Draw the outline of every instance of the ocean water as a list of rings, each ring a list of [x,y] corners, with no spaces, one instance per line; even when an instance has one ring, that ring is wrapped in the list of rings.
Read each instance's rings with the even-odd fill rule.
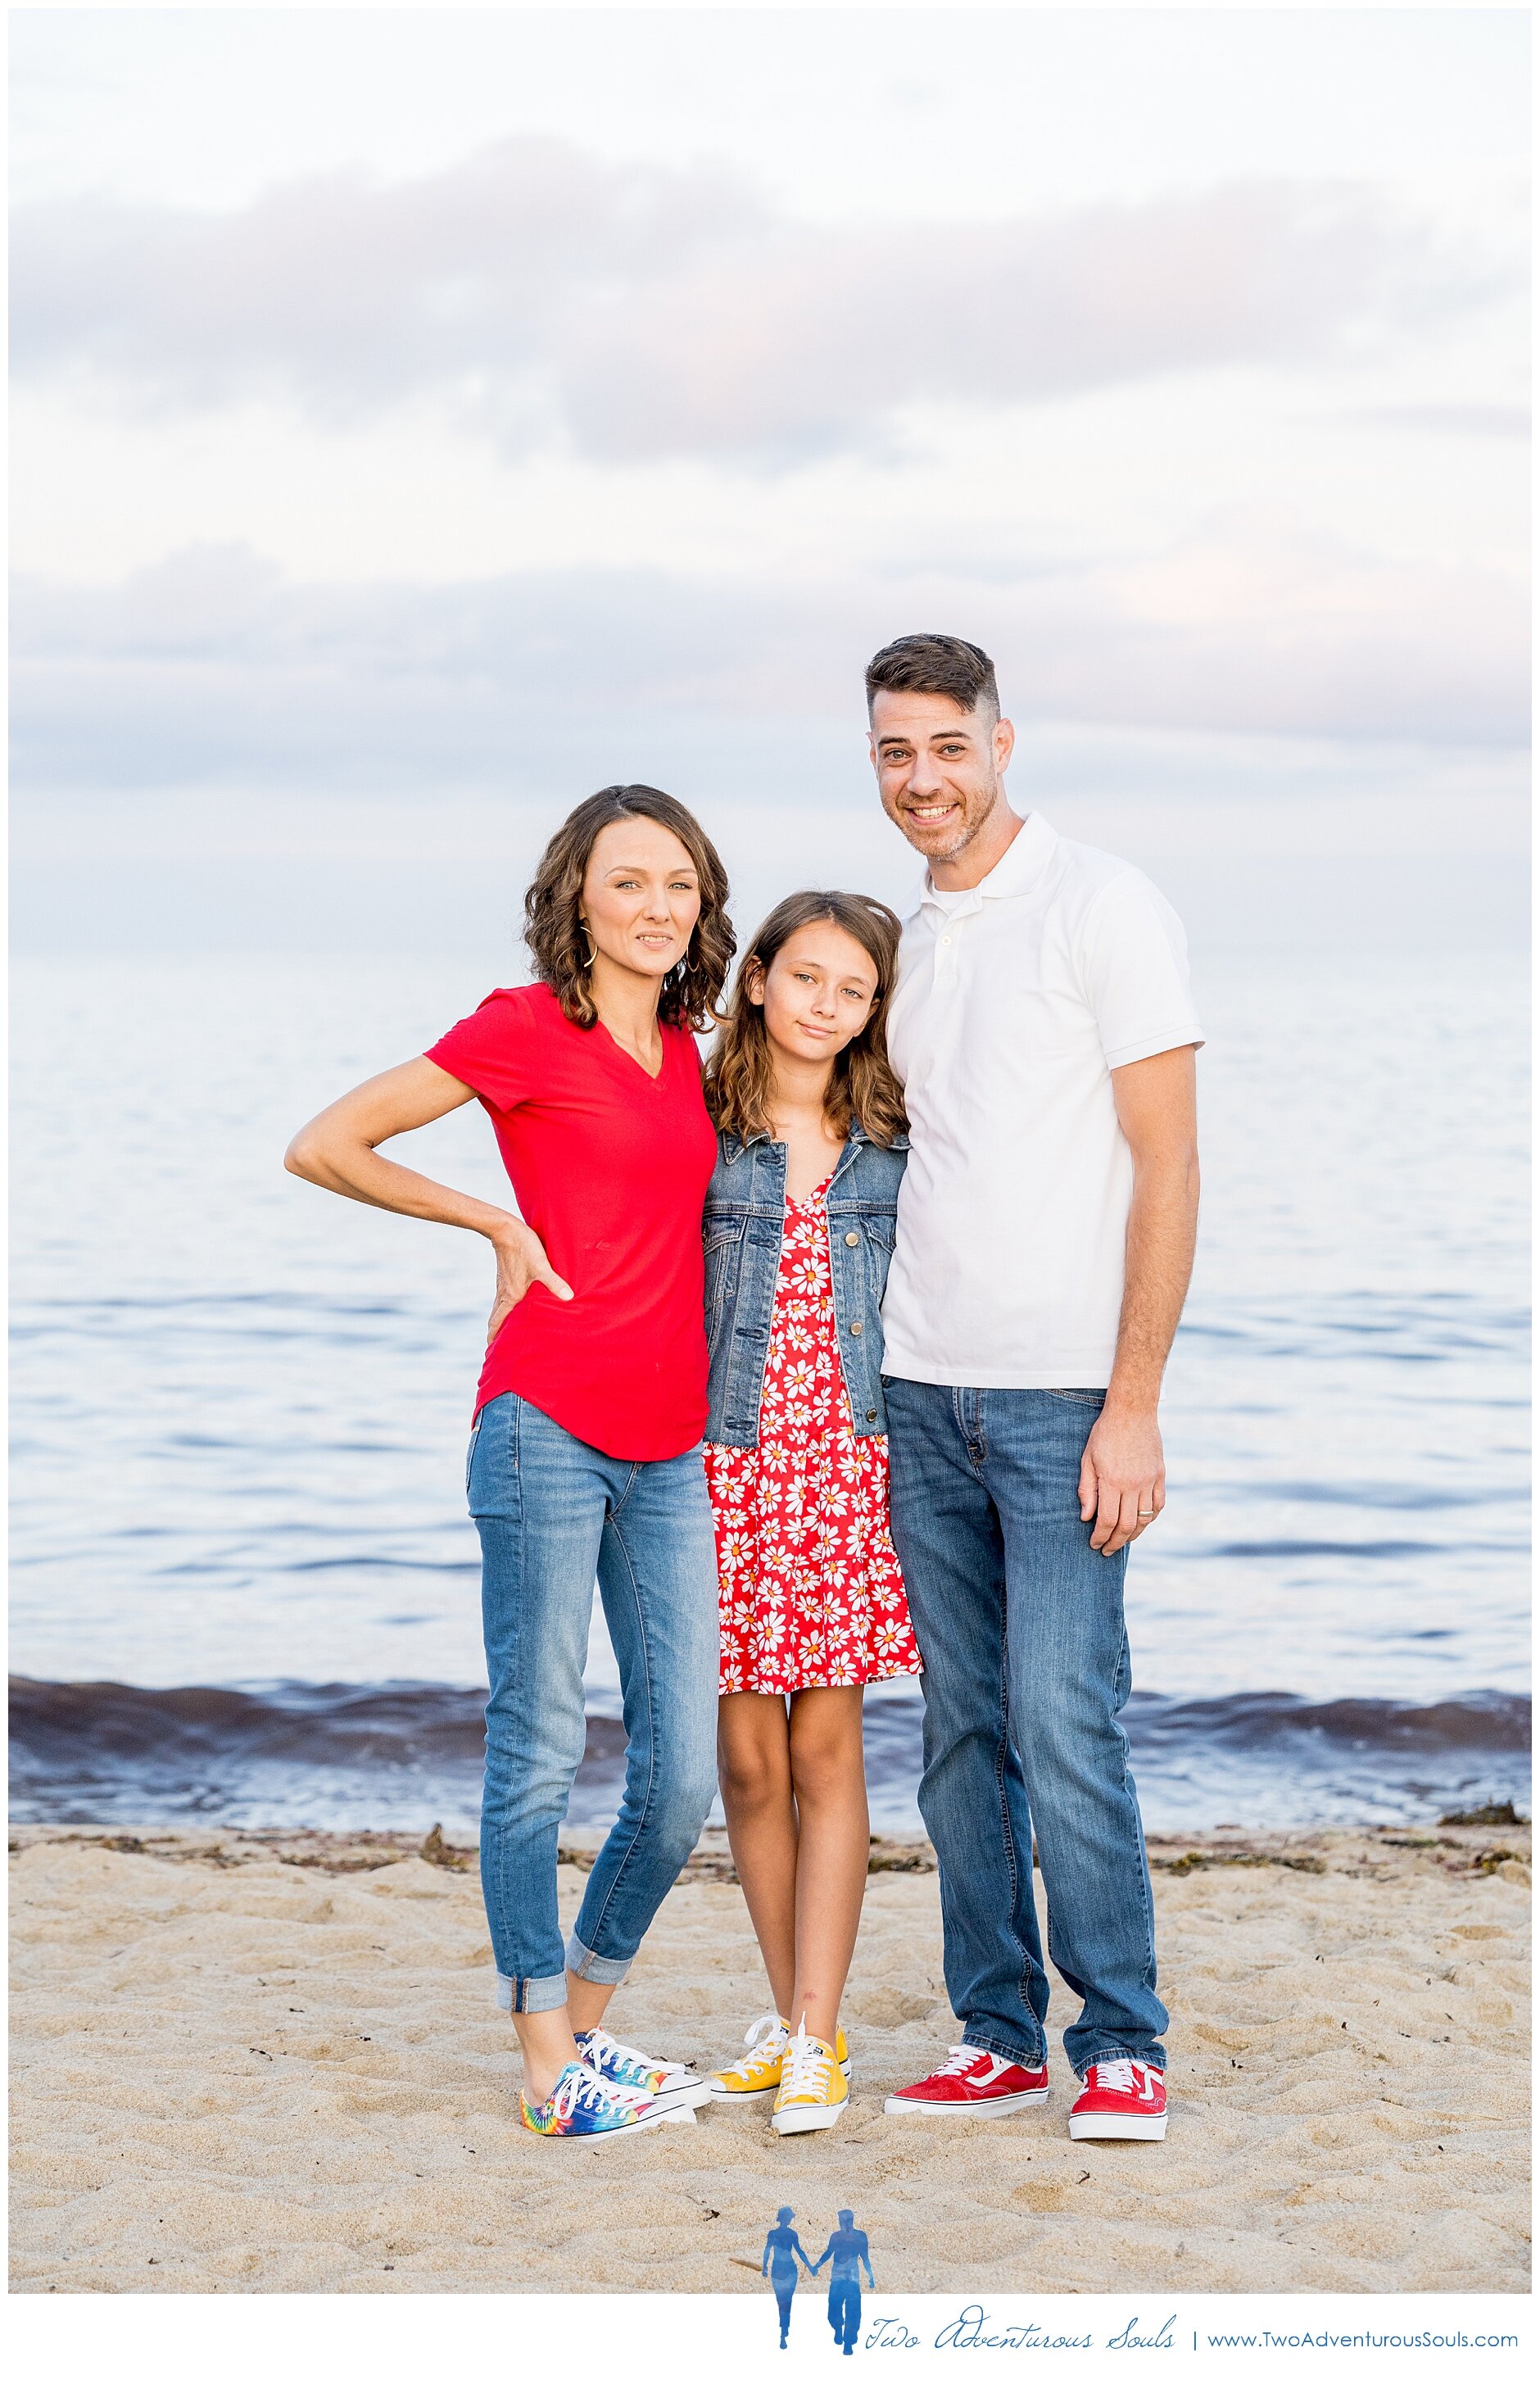
[[[474,1819],[479,1651],[477,1543],[463,1506],[464,1452],[491,1276],[479,1242],[332,1199],[282,1173],[289,1133],[343,1086],[422,1048],[518,964],[447,959],[26,960],[16,979],[13,1608],[18,1815],[43,1818],[466,1825]],[[1150,1827],[1410,1817],[1527,1791],[1526,991],[1512,956],[1200,961],[1204,1219],[1198,1264],[1165,1401],[1171,1504],[1129,1571],[1135,1763]],[[913,1827],[918,1707],[912,1690],[868,1700],[875,1827]],[[573,1817],[612,1810],[618,1760],[615,1667],[597,1620],[589,1666],[591,1739]],[[413,1163],[490,1198],[504,1197],[490,1128],[472,1108],[416,1138]]]

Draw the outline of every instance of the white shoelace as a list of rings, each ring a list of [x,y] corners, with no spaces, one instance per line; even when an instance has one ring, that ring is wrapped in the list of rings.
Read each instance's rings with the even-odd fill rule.
[[[634,2110],[646,2106],[652,2100],[645,2093],[606,2078],[586,2064],[571,2065],[553,2094],[551,2108],[557,2120],[565,2120],[580,2108],[602,2115],[607,2109]]]
[[[957,2076],[964,2074],[982,2059],[988,2060],[994,2058],[983,2048],[962,2044],[950,2048],[948,2059],[931,2074],[938,2077]]]
[[[585,2033],[585,2041],[589,2048],[588,2057],[592,2067],[599,2069],[602,2057],[606,2056],[619,2067],[631,2066],[645,2073],[664,2071],[675,2066],[655,2060],[635,2048],[620,2043],[602,2028],[596,2027]]]
[[[828,2051],[818,2040],[811,2039],[801,2026],[796,2035],[789,2040],[783,2066],[781,2092],[788,2098],[802,2095],[819,2096],[826,2093],[832,2072],[832,2061]]]
[[[787,2023],[775,2013],[763,2016],[751,2026],[742,2041],[749,2051],[722,2074],[748,2080],[753,2072],[784,2050],[789,2032]],[[778,2034],[782,2042],[777,2045],[774,2041]]]
[[[1149,2073],[1144,2065],[1136,2063],[1131,2057],[1119,2057],[1095,2064],[1097,2085],[1101,2092],[1143,2095],[1148,2092]]]

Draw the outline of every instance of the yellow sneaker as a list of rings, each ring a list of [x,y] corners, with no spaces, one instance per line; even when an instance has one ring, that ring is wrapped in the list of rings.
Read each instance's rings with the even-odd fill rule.
[[[807,2034],[801,2027],[788,2042],[782,2059],[782,2075],[770,2126],[780,2135],[830,2128],[836,2124],[849,2097],[848,2078],[833,2045]]]
[[[759,2018],[745,2034],[746,2053],[739,2060],[709,2079],[712,2098],[739,2103],[759,2101],[776,2096],[781,2085],[784,2056],[791,2036],[789,2024],[771,2012]],[[842,2072],[848,2078],[851,2065],[848,2044],[842,2029],[837,2036],[836,2056]]]

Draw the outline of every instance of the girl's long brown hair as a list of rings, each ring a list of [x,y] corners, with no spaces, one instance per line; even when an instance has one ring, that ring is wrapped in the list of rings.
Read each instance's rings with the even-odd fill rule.
[[[752,971],[767,975],[776,957],[792,935],[804,926],[827,921],[838,926],[863,946],[877,971],[877,988],[871,1015],[862,1032],[838,1055],[826,1096],[826,1115],[833,1134],[848,1138],[853,1120],[874,1144],[888,1147],[907,1125],[902,1093],[887,1055],[886,1019],[896,971],[900,923],[893,911],[874,899],[846,892],[816,890],[795,893],[777,904],[758,930],[739,963],[727,1016],[705,1069],[705,1098],[714,1124],[742,1140],[774,1133],[771,1100],[775,1067],[763,1007],[749,999],[746,981]]]
[[[579,920],[582,888],[594,843],[604,826],[633,816],[648,817],[676,836],[690,856],[700,885],[701,913],[684,959],[664,979],[657,1012],[661,1023],[704,1032],[713,1022],[736,947],[736,936],[727,916],[728,882],[717,851],[691,813],[674,798],[650,786],[636,784],[607,787],[578,804],[548,844],[525,899],[525,939],[533,957],[538,978],[553,991],[567,1020],[586,1029],[598,1018],[589,982],[588,936]]]

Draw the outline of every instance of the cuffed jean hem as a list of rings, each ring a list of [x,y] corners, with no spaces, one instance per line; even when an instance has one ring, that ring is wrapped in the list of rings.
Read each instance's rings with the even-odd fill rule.
[[[1021,2046],[990,2037],[965,2026],[962,2041],[971,2049],[985,2051],[1006,2062],[1027,2068],[1041,2068],[1049,2059],[1046,2039],[1034,2050],[1024,2050]]]
[[[566,1968],[573,1976],[594,1983],[613,1986],[622,1983],[627,1976],[634,1957],[620,1959],[600,1956],[585,1945],[574,1931],[569,1937],[566,1951]]]
[[[1159,2046],[1135,2051],[1128,2047],[1112,2044],[1099,2049],[1076,2067],[1076,2073],[1083,2080],[1090,2067],[1099,2063],[1107,2063],[1121,2059],[1128,2059],[1158,2071],[1163,2078],[1165,2073],[1167,2058],[1164,2049]]]
[[[567,1993],[565,1971],[553,1977],[514,1979],[498,1972],[496,1983],[496,2003],[502,2010],[530,2014],[560,2009],[565,2003]]]

